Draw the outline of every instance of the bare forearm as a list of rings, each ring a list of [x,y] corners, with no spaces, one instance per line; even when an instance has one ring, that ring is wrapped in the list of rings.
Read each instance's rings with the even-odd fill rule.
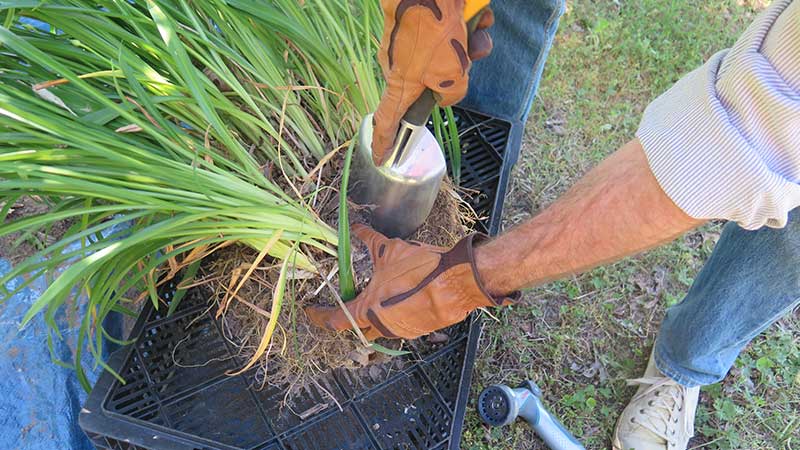
[[[594,168],[559,199],[535,217],[477,249],[476,262],[486,289],[493,294],[504,294],[523,287],[528,287],[587,270],[665,243],[705,222],[690,217],[681,211],[662,191],[650,170],[638,139],[625,145]]]

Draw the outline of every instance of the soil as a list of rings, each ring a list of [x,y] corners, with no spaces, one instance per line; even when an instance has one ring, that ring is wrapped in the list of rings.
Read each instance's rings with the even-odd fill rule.
[[[410,239],[429,244],[445,247],[451,247],[467,234],[466,220],[470,217],[471,211],[464,211],[468,206],[462,202],[456,190],[449,180],[445,180],[434,204],[431,214],[423,224]]]
[[[299,271],[289,282],[279,318],[279,326],[276,330],[268,350],[257,362],[257,378],[271,385],[301,387],[314,376],[330,368],[349,366],[348,354],[350,349],[356,348],[357,342],[351,333],[329,333],[323,332],[310,323],[302,308],[315,302],[314,293],[320,288],[327,289],[319,277]],[[232,246],[222,249],[212,263],[202,269],[203,278],[212,281],[203,287],[216,301],[215,309],[220,321],[224,336],[239,352],[238,356],[242,367],[252,358],[266,328],[272,308],[273,291],[279,272],[279,265],[272,263],[262,263],[252,274],[225,308],[223,304],[230,296],[226,294],[239,282],[231,283],[232,276],[243,276],[258,253],[245,246]],[[332,261],[325,261],[325,266],[333,266]]]
[[[37,253],[41,249],[43,244],[49,245],[58,241],[66,232],[71,225],[71,221],[66,220],[56,222],[48,227],[0,236],[0,257],[8,260],[14,265]],[[13,221],[47,212],[50,207],[41,199],[29,196],[23,196],[18,199],[10,209],[4,223],[9,223]],[[6,204],[0,200],[0,210]]]
[[[339,367],[356,369],[389,360],[387,355],[366,349],[353,332],[329,333],[311,324],[302,309],[309,305],[337,306],[338,278],[334,275],[327,283],[321,280],[335,270],[336,258],[327,255],[314,262],[322,276],[299,271],[290,277],[286,298],[280,312],[279,326],[267,351],[257,362],[257,378],[267,384],[288,388],[287,399],[321,373]],[[202,269],[203,288],[216,299],[220,319],[225,336],[239,351],[242,367],[251,359],[262,338],[272,307],[273,289],[279,273],[279,265],[274,261],[261,263],[225,308],[222,303],[256,257],[257,252],[244,246],[231,246],[218,251],[215,258]],[[458,194],[450,183],[446,182],[439,193],[431,215],[411,239],[426,243],[448,247],[454,244],[467,233],[466,221],[469,216],[462,208]],[[372,274],[372,263],[366,247],[353,236],[351,257],[358,291],[367,285]],[[438,335],[407,343],[400,341],[380,340],[380,344],[390,348],[404,348],[409,345],[424,348],[447,341],[446,335]],[[320,201],[320,216],[330,223],[335,221],[334,209],[327,204],[336,201],[336,195]],[[350,205],[350,223],[365,223],[368,215],[356,205]]]

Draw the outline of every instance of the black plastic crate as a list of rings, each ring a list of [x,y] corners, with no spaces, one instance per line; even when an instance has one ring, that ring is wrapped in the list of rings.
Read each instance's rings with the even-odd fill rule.
[[[482,322],[474,316],[447,329],[448,342],[432,344],[421,341],[411,342],[411,354],[394,358],[382,364],[357,370],[336,369],[322,376],[294,397],[292,409],[280,407],[286,389],[267,385],[262,389],[251,371],[233,377],[225,374],[243,363],[235,357],[208,307],[210,300],[199,290],[190,290],[172,316],[165,317],[165,307],[157,311],[148,303],[131,333],[136,342],[116,352],[108,363],[127,380],[124,385],[107,372],[101,375],[80,415],[80,425],[98,449],[245,449],[276,450],[393,449],[458,449],[475,355]],[[478,225],[491,234],[497,234],[509,173],[519,153],[519,131],[506,122],[459,108],[455,112],[462,141],[462,186],[478,192],[470,201],[482,220]],[[167,283],[159,293],[168,303],[174,293],[175,283]]]

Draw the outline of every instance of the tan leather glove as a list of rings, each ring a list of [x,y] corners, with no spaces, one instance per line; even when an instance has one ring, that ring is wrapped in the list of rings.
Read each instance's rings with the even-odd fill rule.
[[[494,298],[485,291],[476,270],[473,252],[474,244],[486,236],[474,234],[463,239],[450,250],[438,247],[388,238],[364,225],[353,225],[353,234],[367,245],[374,264],[374,272],[372,280],[356,299],[346,304],[351,315],[368,340],[380,337],[413,339],[464,320],[471,311],[481,306],[498,306],[507,304],[518,297],[518,292],[509,297]],[[312,321],[319,326],[333,330],[349,330],[353,327],[340,307],[310,307],[305,309]]]
[[[386,152],[393,145],[400,120],[426,87],[431,89],[440,105],[447,106],[456,103],[466,95],[469,80],[468,73],[472,61],[486,56],[491,52],[492,42],[486,29],[494,23],[494,16],[488,8],[483,13],[474,32],[467,38],[468,33],[464,19],[464,0],[381,0],[385,19],[384,31],[378,57],[386,82],[386,88],[374,116],[374,123],[372,147],[375,163],[380,165]]]

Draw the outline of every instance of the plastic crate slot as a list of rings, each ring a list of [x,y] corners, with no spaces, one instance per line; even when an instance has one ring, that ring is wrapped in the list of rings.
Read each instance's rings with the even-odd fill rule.
[[[472,136],[476,141],[471,147],[466,147],[464,152],[461,154],[463,155],[462,162],[466,161],[469,163],[482,160],[494,160],[493,149],[483,142],[480,142],[480,138],[477,136],[477,132],[473,132]]]
[[[429,359],[432,355],[436,354],[440,351],[467,337],[472,319],[468,319],[459,323],[446,328],[439,332],[448,336],[447,342],[435,344],[430,343],[427,336],[413,341],[411,341],[411,345],[416,354],[419,359]]]
[[[261,405],[267,418],[275,433],[280,434],[286,432],[299,425],[310,422],[337,408],[337,401],[340,405],[346,401],[345,395],[334,379],[332,374],[325,374],[306,386],[292,396],[290,405],[284,405],[288,385],[276,386],[267,385],[264,389],[258,389],[258,385],[254,381],[250,382],[250,388],[256,398]],[[320,409],[321,404],[325,407]]]
[[[143,447],[141,447],[122,441],[106,437],[102,437],[102,442],[92,442],[99,448],[113,450],[148,450]]]
[[[198,436],[214,442],[241,448],[250,448],[269,440],[273,435],[241,379],[237,377],[233,377],[194,393],[189,396],[164,406],[164,410],[174,429],[192,435]]]
[[[428,449],[445,441],[449,436],[450,426],[452,418],[450,411],[437,397],[419,372],[414,371],[390,384],[385,385],[357,402],[357,407],[383,449]]]
[[[484,150],[480,152],[475,152],[471,154],[466,155],[465,161],[472,167],[480,167],[486,164],[490,164],[494,166],[499,168],[501,164],[500,158],[495,156],[492,151]]]
[[[167,425],[166,421],[162,417],[159,406],[155,406],[149,409],[141,409],[132,411],[129,415],[134,418],[150,423],[157,425]]]
[[[159,410],[160,402],[157,396],[151,392],[146,383],[129,384],[124,385],[119,385],[115,394],[109,397],[104,407],[108,411],[123,415],[129,416],[140,420],[159,425],[167,425]]]
[[[460,343],[450,347],[445,351],[437,355],[424,365],[423,369],[433,385],[441,395],[450,410],[454,409],[458,394],[460,374],[464,361],[466,349],[466,345]],[[458,377],[453,376],[454,373],[459,373]]]
[[[483,179],[480,183],[476,183],[472,186],[469,186],[469,189],[478,190],[479,192],[478,194],[473,196],[472,198],[487,199],[491,205],[496,197],[496,191],[490,186],[496,183],[498,178],[497,176],[494,176],[489,179]]]
[[[126,382],[125,384],[117,383],[116,389],[109,395],[104,408],[123,414],[133,410],[146,408],[157,403],[157,399],[153,395],[148,386],[148,381],[142,365],[139,360],[138,355],[134,354],[120,374]]]
[[[479,154],[483,145],[480,141],[480,137],[476,134],[478,133],[474,131],[467,135],[461,136],[460,140],[462,147],[462,153],[466,158],[468,160],[475,157],[476,154]],[[462,165],[464,160],[465,158],[462,158]]]
[[[484,198],[473,204],[474,210],[478,213],[479,217],[484,218],[484,220],[488,220],[487,216],[492,206],[491,202],[488,198]]]
[[[492,129],[485,130],[483,134],[490,145],[494,147],[496,151],[501,152],[504,150],[505,143],[508,139],[509,129],[491,128]]]
[[[493,159],[485,157],[481,159],[467,159],[463,164],[465,169],[475,177],[477,183],[484,183],[487,181],[485,177],[486,175],[490,176],[495,176],[493,173],[484,175],[481,172],[485,173],[487,168],[490,170],[498,170],[499,164]]]
[[[284,447],[288,450],[339,450],[343,449],[360,450],[370,450],[377,449],[371,441],[368,432],[361,426],[358,418],[350,406],[342,411],[328,416],[311,426],[302,428],[283,439]]]
[[[470,189],[479,182],[475,174],[470,171],[462,169],[461,178],[461,186]]]
[[[166,316],[174,294],[171,290],[167,299],[163,294],[159,294],[163,301],[159,302],[158,309],[153,308],[147,322],[151,323],[159,320],[176,318],[193,310],[207,307],[210,301],[210,299],[203,288],[189,290],[184,296],[171,317]]]
[[[498,169],[502,163],[499,156],[495,156],[492,151],[481,149],[483,151],[466,154],[462,162],[467,167],[471,169],[490,165]]]
[[[180,394],[185,390],[203,384],[222,375],[233,366],[233,362],[211,318],[207,315],[180,317],[173,321],[161,323],[145,330],[146,339],[140,338],[136,344],[146,368],[153,383],[152,387],[162,400]]]
[[[452,341],[461,337],[465,337],[469,334],[470,326],[473,320],[471,317],[466,320],[446,328],[444,332],[448,334]]]
[[[96,433],[86,432],[86,434],[89,439],[96,448],[101,449],[109,448],[107,441],[105,436]]]
[[[497,192],[490,186],[497,183],[497,175],[487,175],[492,172],[491,169],[483,171],[483,175],[481,175],[481,171],[472,168],[466,173],[470,174],[465,178],[469,181],[461,184],[468,189],[478,190],[480,192],[472,197],[495,197],[491,194]]]
[[[464,110],[454,109],[454,116],[460,121],[459,124],[460,125],[459,130],[463,130],[469,127],[474,125],[475,123],[474,119],[471,114]]]
[[[168,318],[167,314],[178,285],[174,279],[167,282],[159,288],[158,292],[160,300],[158,309],[153,308],[147,322],[152,322]],[[204,288],[196,288],[188,291],[181,300],[172,317],[176,317],[194,309],[202,308],[208,305],[210,298]]]
[[[257,447],[257,450],[282,450],[282,449],[278,443],[269,443],[266,445]]]
[[[491,197],[488,197],[481,194],[470,199],[469,203],[472,207],[479,217],[487,219],[489,218],[487,217],[491,211],[492,203]]]
[[[497,164],[490,160],[485,160],[473,164],[471,169],[478,174],[479,178],[484,180],[487,176],[491,177],[490,173],[495,172],[497,168]]]

